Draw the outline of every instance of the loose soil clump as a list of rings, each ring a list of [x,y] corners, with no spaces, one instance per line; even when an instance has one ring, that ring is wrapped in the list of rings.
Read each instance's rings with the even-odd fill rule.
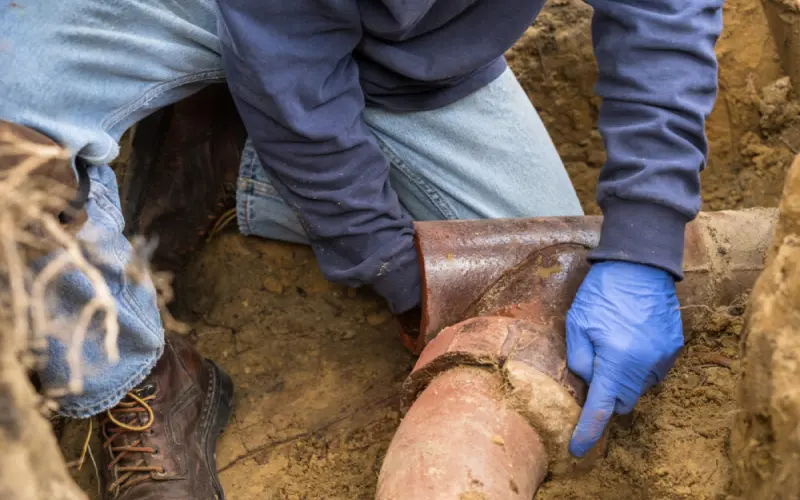
[[[736,491],[743,498],[792,499],[800,497],[800,477],[797,473],[798,456],[800,452],[800,394],[797,387],[800,371],[798,356],[800,352],[800,318],[797,313],[800,308],[800,160],[796,160],[789,174],[780,206],[779,218],[766,267],[753,290],[744,334],[742,374],[739,395],[741,410],[737,415],[732,441],[734,454]]]

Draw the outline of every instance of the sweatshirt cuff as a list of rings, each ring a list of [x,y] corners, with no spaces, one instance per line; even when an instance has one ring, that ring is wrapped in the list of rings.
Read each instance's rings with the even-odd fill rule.
[[[407,258],[394,258],[395,262],[402,262],[401,266],[394,269],[389,264],[388,270],[379,275],[371,284],[374,290],[388,301],[392,314],[401,314],[421,304],[421,280],[419,262],[416,250],[412,248]]]
[[[670,208],[649,202],[630,201],[617,198],[606,199],[602,207],[604,216],[599,245],[588,254],[590,262],[605,261],[624,261],[652,266],[671,273],[678,282],[683,279],[682,263],[683,259],[685,227],[690,218]]]

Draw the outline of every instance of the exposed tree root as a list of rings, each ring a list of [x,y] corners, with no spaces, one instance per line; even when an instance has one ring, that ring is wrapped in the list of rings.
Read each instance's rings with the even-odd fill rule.
[[[46,352],[47,338],[56,338],[67,346],[67,360],[70,365],[70,378],[66,386],[54,392],[80,392],[82,385],[81,347],[90,325],[101,325],[107,354],[112,360],[118,357],[117,346],[118,325],[114,299],[100,271],[89,261],[90,249],[82,245],[74,236],[74,229],[59,220],[74,192],[54,179],[54,172],[70,175],[67,151],[47,141],[31,141],[8,123],[0,123],[0,451],[0,498],[20,500],[86,499],[70,477],[49,422],[43,413],[56,407],[51,393],[47,398],[37,394],[27,374],[43,362],[33,354]],[[93,285],[94,295],[84,309],[73,318],[60,317],[48,306],[47,295],[52,292],[52,285],[64,272],[81,271]],[[52,255],[43,266],[30,266],[33,261],[45,255]]]

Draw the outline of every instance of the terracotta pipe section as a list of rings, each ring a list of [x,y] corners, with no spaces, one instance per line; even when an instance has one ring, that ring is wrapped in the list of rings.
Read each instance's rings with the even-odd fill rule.
[[[381,471],[377,499],[456,500],[532,499],[545,473],[564,474],[587,466],[602,452],[602,446],[581,463],[568,456],[567,445],[585,397],[586,385],[566,368],[565,315],[589,267],[585,256],[598,239],[601,218],[567,218],[418,223],[417,242],[424,270],[423,328],[419,347],[426,346],[404,386],[407,414],[389,448]],[[686,231],[685,280],[678,286],[688,330],[716,306],[732,304],[752,286],[762,267],[776,214],[774,210],[756,209],[701,214]]]
[[[602,217],[554,217],[550,218],[435,222],[420,222],[416,224],[416,242],[421,260],[423,284],[423,310],[419,350],[445,327],[466,319],[474,312],[474,305],[510,270],[529,261],[547,249],[569,248],[587,251],[598,243]],[[703,305],[711,307],[731,303],[750,288],[763,266],[763,259],[777,213],[776,209],[756,209],[702,213],[686,228],[684,268],[685,280],[677,287],[683,306]],[[540,267],[534,271],[546,276],[557,287],[564,279],[579,284],[588,268],[577,262],[556,268]],[[690,306],[684,316],[691,321],[695,315]],[[569,294],[562,293],[560,297],[571,300]]]
[[[405,407],[410,407],[389,448],[381,470],[377,499],[462,500],[531,499],[547,471],[563,474],[594,460],[594,455],[584,462],[576,462],[567,453],[567,444],[586,395],[586,385],[567,369],[564,338],[550,324],[503,316],[483,316],[469,319],[445,329],[425,349],[404,385]],[[508,488],[511,480],[517,488]]]
[[[445,500],[532,499],[547,470],[547,454],[536,432],[521,415],[505,403],[501,378],[488,371],[472,367],[458,367],[444,373],[429,384],[406,416],[392,443],[392,452],[385,457],[383,468],[393,473],[380,475],[377,497],[383,500]],[[453,450],[460,450],[458,460],[453,460]]]

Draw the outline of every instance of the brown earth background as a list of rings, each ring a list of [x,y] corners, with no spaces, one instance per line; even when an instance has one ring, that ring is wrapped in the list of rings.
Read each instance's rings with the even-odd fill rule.
[[[231,500],[372,499],[382,458],[400,418],[398,389],[413,363],[396,338],[396,329],[382,303],[372,295],[331,285],[321,277],[309,249],[243,237],[230,231],[211,241],[177,281],[179,316],[193,326],[192,337],[202,352],[218,361],[234,378],[238,390],[234,420],[221,441],[218,454],[222,481]],[[664,384],[644,398],[633,414],[613,422],[607,456],[588,476],[546,481],[537,499],[727,499],[730,486],[729,427],[736,410],[734,391],[744,304],[736,304],[701,331],[687,333],[687,349]],[[711,154],[708,167],[702,175],[704,210],[777,205],[785,173],[800,142],[797,104],[793,102],[759,3],[753,0],[728,0],[724,10],[725,29],[716,49],[720,64],[720,96],[707,127]],[[597,176],[604,160],[603,143],[595,128],[599,102],[592,90],[596,74],[590,35],[591,8],[576,0],[551,0],[532,28],[508,54],[509,62],[541,115],[562,156],[587,213],[600,213],[593,199]],[[77,452],[86,426],[71,422],[61,442],[69,461]],[[90,463],[77,476],[82,487],[97,496],[95,474]]]

